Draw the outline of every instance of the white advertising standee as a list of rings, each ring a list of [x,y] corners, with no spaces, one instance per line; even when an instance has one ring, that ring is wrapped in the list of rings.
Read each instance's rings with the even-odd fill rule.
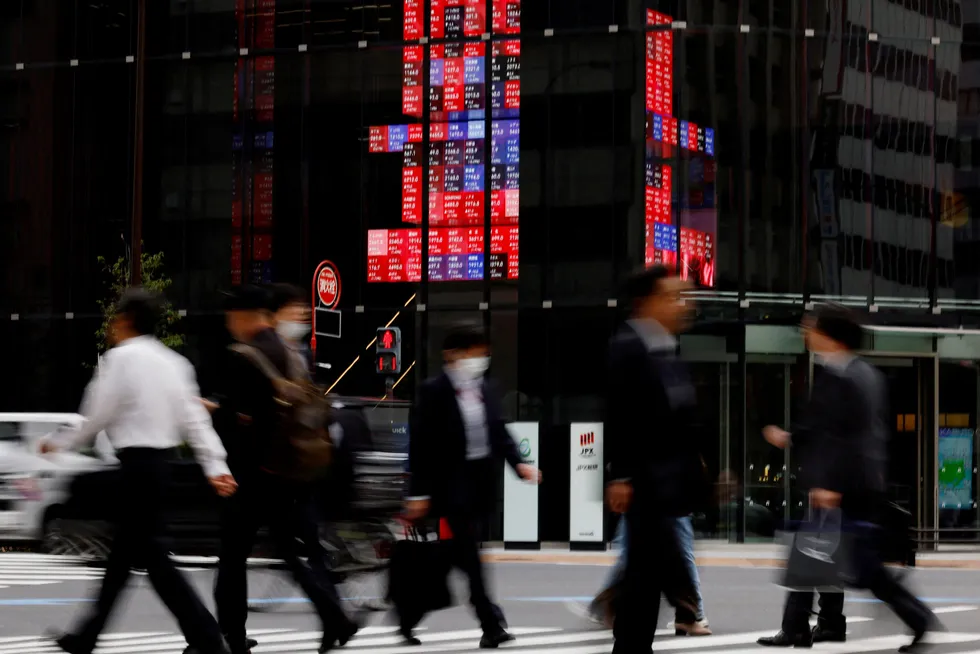
[[[539,486],[520,479],[509,465],[504,467],[503,496],[504,500],[503,533],[505,544],[537,545],[538,541],[538,526]],[[507,425],[511,436],[518,445],[519,453],[526,463],[538,468],[539,425],[535,422],[515,422]]]
[[[590,543],[603,543],[604,504],[603,423],[572,423],[570,435],[570,478],[569,485],[570,497],[569,538],[571,542]]]

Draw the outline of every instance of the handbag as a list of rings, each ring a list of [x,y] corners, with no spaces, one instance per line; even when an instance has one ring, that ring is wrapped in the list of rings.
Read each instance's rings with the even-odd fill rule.
[[[853,560],[854,532],[846,528],[842,512],[838,509],[830,510],[812,511],[809,519],[803,523],[794,535],[783,577],[783,586],[793,591],[839,591],[843,586],[852,585],[854,581]]]
[[[449,574],[452,562],[449,541],[430,539],[434,534],[424,527],[409,527],[406,534],[407,538],[396,542],[393,549],[389,572],[388,600],[393,606],[399,618],[399,625],[403,631],[411,631],[427,613],[451,607],[454,602],[449,586]]]

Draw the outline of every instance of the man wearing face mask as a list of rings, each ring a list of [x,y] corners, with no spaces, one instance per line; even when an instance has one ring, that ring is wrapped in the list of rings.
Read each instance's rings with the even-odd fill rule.
[[[309,338],[311,330],[310,308],[307,299],[299,289],[289,284],[276,284],[271,287],[273,319],[273,324],[277,333],[285,344],[302,356],[312,372],[314,363],[312,351],[309,344]]]
[[[514,638],[506,631],[502,613],[488,596],[478,549],[480,524],[495,506],[493,490],[497,487],[498,462],[503,458],[525,482],[540,483],[540,472],[523,461],[506,427],[499,392],[485,377],[490,361],[490,348],[484,330],[472,325],[462,325],[450,330],[443,343],[444,370],[440,375],[423,383],[410,415],[409,448],[410,495],[405,505],[408,519],[418,520],[428,515],[446,518],[452,533],[453,562],[469,579],[471,602],[483,631],[480,648],[494,648]],[[403,629],[402,635],[412,644],[419,644],[410,631]]]

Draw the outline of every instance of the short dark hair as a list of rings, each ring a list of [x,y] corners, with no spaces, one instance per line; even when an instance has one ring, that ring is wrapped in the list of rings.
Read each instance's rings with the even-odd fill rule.
[[[154,335],[163,315],[163,304],[159,295],[141,287],[133,287],[125,291],[122,295],[116,309],[116,315],[128,318],[134,331],[141,335]]]
[[[485,330],[479,324],[466,322],[454,325],[448,332],[443,341],[443,351],[460,350],[466,350],[478,347],[489,347],[489,342]]]
[[[271,304],[271,294],[265,289],[261,287],[253,285],[245,285],[234,288],[224,294],[224,307],[225,311],[268,311]]]
[[[861,348],[863,341],[864,330],[856,315],[850,310],[842,306],[831,304],[823,304],[815,308],[810,314],[815,329],[843,347],[850,351],[855,351]]]
[[[632,274],[624,283],[622,290],[623,299],[631,309],[635,308],[639,302],[656,294],[660,291],[662,282],[671,276],[670,270],[662,265],[655,265]]]
[[[290,284],[278,283],[270,287],[271,300],[270,307],[271,311],[277,312],[286,306],[292,304],[306,304],[306,298],[299,288]]]

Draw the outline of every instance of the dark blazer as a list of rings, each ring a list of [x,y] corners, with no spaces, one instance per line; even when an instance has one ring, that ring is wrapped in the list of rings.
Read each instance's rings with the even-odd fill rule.
[[[854,357],[843,369],[817,365],[809,400],[792,432],[792,447],[800,468],[797,480],[806,489],[820,488],[842,493],[842,510],[855,519],[870,519],[876,517],[886,491],[888,430],[887,421],[887,389],[879,371],[864,361]]]
[[[699,446],[701,435],[696,419],[696,395],[684,364],[669,350],[651,352],[640,334],[630,324],[625,324],[610,342],[606,389],[606,410],[604,424],[609,480],[630,480],[634,489],[634,504],[641,503],[650,511],[675,516],[687,515],[704,507],[708,491]]]
[[[497,481],[491,476],[497,465],[486,465],[486,478],[478,480],[466,477],[470,466],[466,465],[466,434],[454,387],[447,375],[443,374],[423,382],[409,416],[409,497],[429,497],[435,510],[467,508],[483,511],[491,507]],[[506,428],[500,396],[493,382],[485,381],[483,387],[489,441],[492,461],[504,460],[514,468],[523,462],[517,447]]]
[[[220,407],[211,417],[228,453],[228,462],[233,474],[240,483],[247,481],[256,474],[263,464],[278,422],[278,412],[273,384],[249,359],[229,349],[223,372],[220,393],[213,397]],[[249,344],[260,350],[280,372],[286,374],[288,353],[286,347],[271,328],[258,333]]]

